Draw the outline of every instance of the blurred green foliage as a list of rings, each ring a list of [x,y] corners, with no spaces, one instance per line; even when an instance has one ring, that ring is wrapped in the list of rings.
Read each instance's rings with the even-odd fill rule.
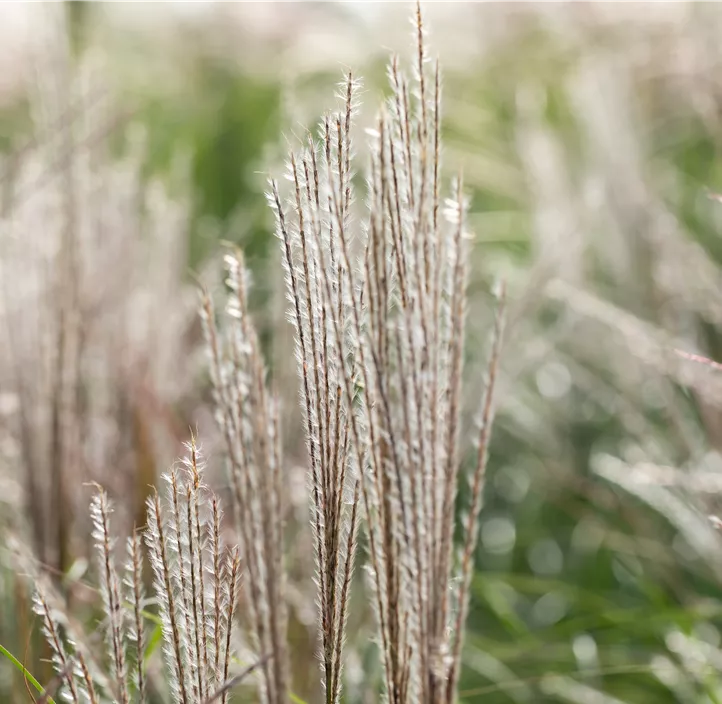
[[[194,76],[188,77],[189,89],[169,101],[162,98],[152,99],[143,107],[141,120],[148,127],[149,155],[149,169],[157,170],[169,169],[179,152],[191,154],[192,197],[193,201],[189,265],[195,269],[218,245],[204,238],[200,225],[208,218],[221,226],[221,236],[232,241],[239,238],[239,233],[229,228],[235,214],[243,213],[244,226],[240,243],[252,258],[267,255],[268,234],[264,226],[265,202],[259,193],[263,180],[254,170],[260,170],[264,146],[278,138],[279,85],[265,83],[232,70],[218,61],[201,57],[194,66]]]

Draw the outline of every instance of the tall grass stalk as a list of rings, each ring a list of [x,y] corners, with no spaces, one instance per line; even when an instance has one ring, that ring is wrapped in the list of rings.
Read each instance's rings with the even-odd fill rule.
[[[260,652],[271,654],[270,660],[261,663],[261,701],[272,704],[288,701],[288,660],[286,642],[287,607],[285,601],[282,531],[282,467],[278,401],[265,384],[265,369],[256,335],[248,314],[244,262],[241,253],[226,256],[228,269],[227,333],[222,340],[216,326],[215,315],[210,295],[203,293],[201,311],[210,359],[211,376],[215,395],[216,416],[225,440],[231,479],[234,514],[246,576],[245,584],[249,623],[255,646]]]

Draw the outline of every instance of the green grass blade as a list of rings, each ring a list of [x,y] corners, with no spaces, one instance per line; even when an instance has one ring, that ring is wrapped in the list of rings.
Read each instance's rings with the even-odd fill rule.
[[[23,664],[4,647],[0,643],[0,654],[10,661],[36,689],[41,695],[45,693],[45,689],[37,680],[23,665]],[[48,704],[56,704],[54,699],[48,696],[47,701]]]

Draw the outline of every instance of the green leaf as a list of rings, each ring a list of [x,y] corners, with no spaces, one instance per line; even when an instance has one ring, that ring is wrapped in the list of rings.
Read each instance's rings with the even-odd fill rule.
[[[5,648],[0,643],[0,653],[7,659],[22,673],[26,680],[32,684],[41,695],[45,695],[45,690],[32,674],[24,667],[20,661],[16,658]],[[47,697],[48,704],[55,704],[53,697]]]
[[[152,622],[157,626],[162,626],[162,621],[160,617],[156,614],[146,610],[141,610],[141,615],[147,620]]]
[[[147,643],[143,657],[144,661],[147,662],[160,643],[162,642],[162,626],[158,622],[151,632],[150,636]]]

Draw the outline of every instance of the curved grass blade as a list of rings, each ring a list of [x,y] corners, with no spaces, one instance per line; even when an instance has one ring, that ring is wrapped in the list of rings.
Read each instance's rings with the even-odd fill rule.
[[[0,643],[0,654],[8,660],[22,673],[24,677],[41,695],[45,695],[45,689],[31,673],[25,668],[23,664],[4,647]],[[48,696],[46,700],[48,704],[56,704],[54,699]]]

